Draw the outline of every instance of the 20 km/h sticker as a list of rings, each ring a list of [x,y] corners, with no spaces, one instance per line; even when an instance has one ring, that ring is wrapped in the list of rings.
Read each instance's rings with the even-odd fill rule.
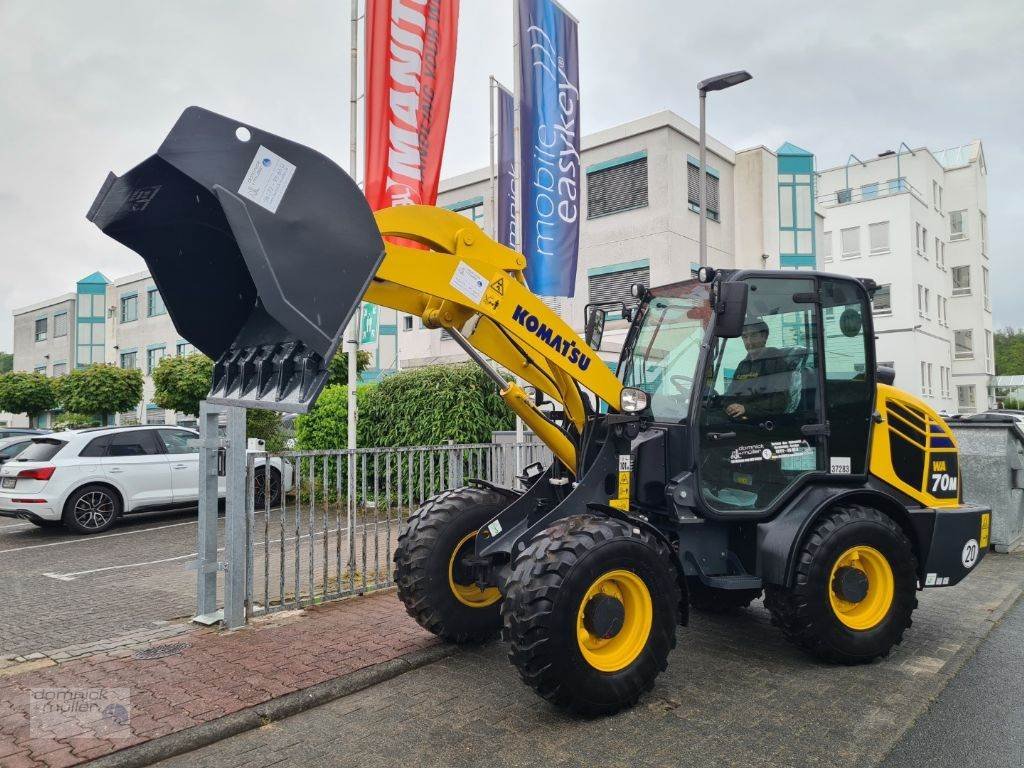
[[[979,553],[979,547],[978,542],[974,539],[969,539],[966,543],[962,551],[962,563],[964,568],[971,569],[977,561]]]

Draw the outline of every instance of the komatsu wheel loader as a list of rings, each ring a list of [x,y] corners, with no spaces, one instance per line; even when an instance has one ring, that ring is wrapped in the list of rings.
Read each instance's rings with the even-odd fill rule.
[[[292,141],[199,108],[188,108],[155,154],[119,178],[110,174],[87,216],[103,231],[144,257],[180,335],[216,361],[210,401],[299,412],[313,405],[349,319],[362,299],[421,318],[427,328],[443,328],[494,379],[503,399],[552,450],[551,466],[528,468],[515,489],[476,480],[432,498],[410,517],[394,556],[398,596],[418,623],[452,643],[478,642],[503,632],[511,660],[527,684],[551,703],[590,716],[632,706],[664,668],[690,606],[714,610],[745,605],[762,594],[773,621],[794,644],[826,661],[854,665],[886,656],[909,628],[918,590],[955,585],[976,567],[989,545],[990,510],[964,502],[955,436],[931,407],[892,385],[893,372],[876,368],[871,306],[872,281],[816,272],[703,270],[694,278],[684,257],[678,282],[649,289],[635,285],[632,306],[611,307],[630,321],[615,375],[595,351],[608,306],[588,308],[588,343],[528,289],[523,256],[494,242],[472,221],[441,208],[409,206],[371,212],[357,185],[328,158]]]

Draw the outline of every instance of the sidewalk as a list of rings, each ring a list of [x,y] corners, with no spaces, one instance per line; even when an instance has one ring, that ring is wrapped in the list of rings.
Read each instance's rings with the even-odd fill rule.
[[[243,716],[262,717],[251,709],[274,699],[277,715],[283,703],[297,712],[297,702],[288,703],[287,695],[333,697],[325,685],[363,670],[353,691],[445,654],[435,637],[415,625],[391,591],[332,603],[302,611],[274,614],[233,633],[181,624],[157,628],[143,636],[133,635],[41,657],[0,661],[0,768],[31,766],[70,766],[204,724],[227,735],[252,726]],[[54,697],[40,689],[82,689],[70,703],[92,699],[101,703],[93,712],[47,716],[46,701]]]

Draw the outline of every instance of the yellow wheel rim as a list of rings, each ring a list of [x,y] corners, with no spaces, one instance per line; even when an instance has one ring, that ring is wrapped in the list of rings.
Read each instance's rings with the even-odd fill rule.
[[[482,589],[474,583],[465,584],[456,582],[454,574],[456,561],[462,554],[467,545],[472,543],[477,534],[475,530],[461,539],[452,552],[448,566],[448,580],[451,591],[459,602],[473,608],[483,608],[488,607],[499,601],[501,597],[499,589],[495,587],[490,587]]]
[[[831,606],[836,616],[844,626],[854,630],[867,630],[873,628],[882,622],[888,614],[893,602],[895,591],[894,577],[891,566],[885,556],[876,549],[866,546],[855,546],[847,550],[836,560],[829,577],[828,587]],[[841,568],[852,568],[862,573],[867,578],[867,591],[863,599],[854,602],[844,599],[837,593],[834,585],[836,576]]]
[[[634,573],[626,570],[612,570],[599,577],[586,592],[580,604],[577,621],[577,641],[584,659],[593,667],[603,672],[614,672],[628,667],[639,655],[647,643],[653,621],[653,605],[650,593],[644,581]],[[611,637],[605,638],[592,634],[584,625],[584,616],[588,603],[599,594],[616,599],[622,603],[624,615],[621,629]]]

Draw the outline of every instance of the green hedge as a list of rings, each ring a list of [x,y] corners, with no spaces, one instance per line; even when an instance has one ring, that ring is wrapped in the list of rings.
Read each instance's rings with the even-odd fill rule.
[[[357,440],[360,447],[390,447],[444,444],[450,440],[459,443],[490,442],[492,431],[513,429],[515,417],[498,395],[496,386],[476,365],[467,363],[454,365],[435,365],[397,373],[372,384],[361,386],[357,392],[359,417]],[[302,451],[346,448],[347,426],[346,392],[342,385],[325,388],[312,412],[298,419],[296,425],[297,448]]]

